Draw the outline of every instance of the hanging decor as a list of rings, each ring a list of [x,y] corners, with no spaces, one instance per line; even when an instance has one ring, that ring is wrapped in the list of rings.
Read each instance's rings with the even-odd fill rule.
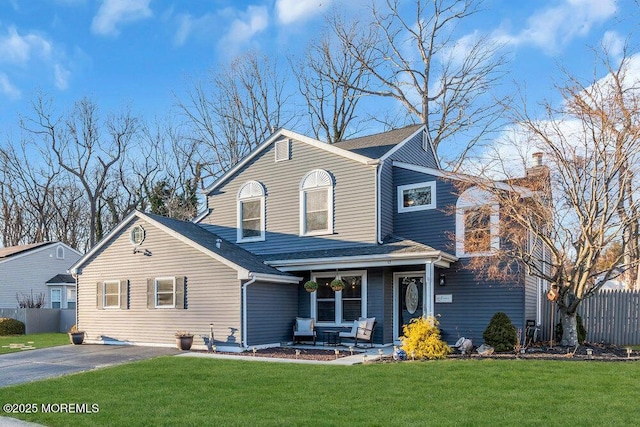
[[[343,290],[345,287],[345,283],[339,278],[335,278],[335,279],[331,281],[330,286],[334,292],[337,292]]]
[[[308,280],[304,285],[305,290],[310,293],[315,292],[318,288],[318,284],[316,281]]]

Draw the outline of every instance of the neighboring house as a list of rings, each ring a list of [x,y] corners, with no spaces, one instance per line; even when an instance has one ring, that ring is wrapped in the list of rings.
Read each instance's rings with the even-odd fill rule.
[[[18,305],[18,299],[31,298],[35,299],[44,294],[45,303],[44,308],[75,308],[76,294],[75,280],[68,273],[69,267],[80,259],[81,253],[61,242],[43,242],[4,248],[0,248],[0,308],[6,308],[15,309]]]
[[[524,328],[527,319],[539,320],[543,285],[522,271],[508,283],[480,282],[465,266],[471,256],[486,256],[498,244],[499,208],[488,195],[473,186],[460,195],[455,184],[466,177],[442,171],[424,126],[417,125],[329,145],[284,129],[277,132],[206,189],[207,209],[192,224],[135,211],[72,267],[78,278],[78,324],[93,341],[170,345],[177,330],[188,330],[200,336],[208,336],[211,327],[218,347],[238,349],[256,346],[269,346],[291,341],[291,327],[296,316],[314,318],[319,331],[350,327],[358,317],[376,317],[374,343],[388,345],[399,340],[404,325],[422,315],[438,315],[444,339],[453,344],[461,335],[481,344],[483,331],[496,311],[506,312],[516,326]],[[327,284],[337,276],[348,284],[343,291],[333,292]],[[464,236],[485,236],[486,246],[470,247]],[[320,285],[317,292],[307,294],[302,284],[313,279]]]

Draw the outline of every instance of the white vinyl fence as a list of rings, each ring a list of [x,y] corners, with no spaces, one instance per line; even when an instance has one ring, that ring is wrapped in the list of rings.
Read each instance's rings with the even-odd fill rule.
[[[578,309],[587,333],[586,341],[594,343],[605,343],[619,345],[640,345],[640,291],[617,290],[615,291],[603,291],[584,300]],[[560,319],[556,304],[545,300],[543,304],[543,323],[540,328],[541,339],[549,340],[554,326]]]

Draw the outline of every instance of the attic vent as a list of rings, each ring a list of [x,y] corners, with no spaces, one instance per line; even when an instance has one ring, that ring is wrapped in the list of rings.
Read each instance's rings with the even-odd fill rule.
[[[288,160],[290,159],[290,140],[280,140],[275,143],[275,160],[276,162]]]

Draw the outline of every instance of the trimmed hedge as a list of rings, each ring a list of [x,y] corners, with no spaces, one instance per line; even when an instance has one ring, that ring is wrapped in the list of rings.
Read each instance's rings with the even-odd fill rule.
[[[18,320],[11,318],[0,318],[0,336],[15,335],[21,335],[25,334],[25,324]]]

